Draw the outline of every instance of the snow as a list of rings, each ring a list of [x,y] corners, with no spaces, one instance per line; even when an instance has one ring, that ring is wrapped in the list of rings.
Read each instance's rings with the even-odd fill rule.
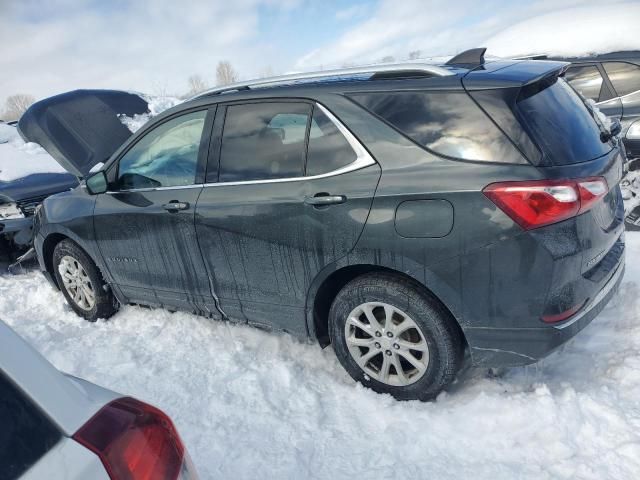
[[[78,318],[36,270],[14,276],[0,275],[0,317],[36,346],[59,369],[160,406],[173,418],[203,479],[218,478],[249,479],[354,478],[517,479],[636,479],[640,472],[640,261],[640,233],[627,233],[627,271],[619,293],[597,319],[569,343],[536,366],[509,369],[500,377],[489,376],[486,370],[468,370],[452,388],[432,403],[402,402],[366,389],[352,381],[340,367],[331,349],[297,341],[285,334],[270,334],[252,328],[164,310],[126,307],[110,320],[91,324]]]
[[[37,144],[32,142],[26,143],[22,140],[15,127],[5,124],[0,124],[0,181],[10,181],[36,173],[66,173],[63,167]]]
[[[123,114],[119,115],[120,120],[133,134],[152,118],[166,110],[182,102],[182,100],[176,97],[166,96],[155,96],[140,94],[139,95],[147,101],[149,109],[149,113],[141,114],[137,114],[132,117],[127,116]]]
[[[582,56],[608,52],[640,49],[640,38],[637,34],[638,19],[640,19],[640,2],[626,2],[615,5],[607,4],[566,8],[535,16],[504,29],[484,42],[490,54],[502,56],[514,56],[544,53],[553,56]]]

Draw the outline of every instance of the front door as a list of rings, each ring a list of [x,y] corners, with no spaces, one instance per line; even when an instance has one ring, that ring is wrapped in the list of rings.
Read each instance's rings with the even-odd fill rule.
[[[270,101],[226,106],[217,118],[212,141],[213,150],[219,152],[219,162],[210,155],[209,172],[215,172],[215,178],[209,174],[196,209],[196,229],[204,260],[214,279],[222,310],[228,317],[282,329],[303,336],[307,334],[304,311],[307,292],[312,281],[323,268],[345,255],[353,248],[364,226],[380,174],[380,168],[344,127],[324,108],[304,101]]]
[[[148,131],[115,163],[115,180],[107,193],[98,196],[94,214],[94,225],[98,246],[111,275],[129,301],[169,306],[218,316],[210,287],[210,281],[203,263],[195,233],[194,218],[195,207],[203,186],[198,176],[206,159],[206,153],[213,112],[199,110],[171,118]]]

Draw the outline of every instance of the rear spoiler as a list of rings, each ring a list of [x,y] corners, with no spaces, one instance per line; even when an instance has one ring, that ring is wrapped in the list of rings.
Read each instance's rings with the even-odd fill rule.
[[[520,88],[538,83],[547,79],[554,79],[563,75],[571,64],[567,62],[542,60],[507,60],[493,62],[468,72],[461,80],[466,90],[480,90],[500,88]]]

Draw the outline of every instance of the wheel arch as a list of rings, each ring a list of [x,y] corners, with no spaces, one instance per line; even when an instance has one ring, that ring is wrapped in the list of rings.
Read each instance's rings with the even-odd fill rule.
[[[44,240],[42,246],[42,258],[46,269],[52,282],[60,289],[60,285],[58,284],[53,265],[53,254],[56,246],[65,239],[69,239],[71,238],[59,232],[55,232],[48,235]]]
[[[329,311],[335,298],[342,288],[352,280],[360,276],[371,273],[387,273],[410,281],[420,290],[439,304],[450,316],[454,324],[459,331],[466,348],[468,343],[459,319],[454,315],[452,311],[433,290],[429,288],[417,279],[406,273],[384,266],[369,264],[347,265],[332,272],[310,289],[307,304],[307,321],[310,334],[324,347],[330,344],[328,329]]]

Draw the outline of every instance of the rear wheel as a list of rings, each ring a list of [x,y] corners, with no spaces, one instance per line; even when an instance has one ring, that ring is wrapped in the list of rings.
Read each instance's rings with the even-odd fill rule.
[[[353,280],[340,291],[333,303],[329,315],[331,340],[339,360],[348,373],[356,380],[380,393],[389,393],[401,400],[428,400],[433,398],[452,382],[461,365],[464,351],[460,332],[450,315],[437,301],[412,281],[389,274],[369,274]]]
[[[110,318],[117,310],[117,303],[110,290],[105,288],[105,283],[96,265],[86,253],[75,243],[68,239],[60,242],[54,249],[53,258],[54,273],[58,284],[68,303],[77,314],[90,321],[95,321],[99,318]]]

